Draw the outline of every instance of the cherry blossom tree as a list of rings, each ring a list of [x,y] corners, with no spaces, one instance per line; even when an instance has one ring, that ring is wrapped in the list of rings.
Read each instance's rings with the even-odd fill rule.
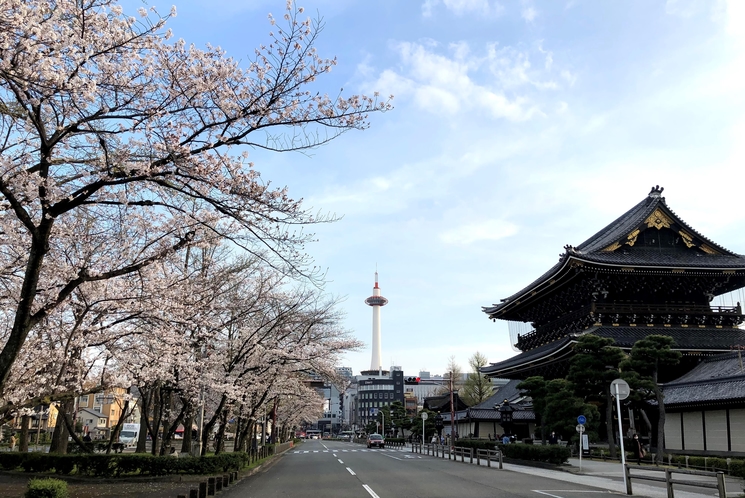
[[[324,144],[347,130],[366,128],[368,113],[389,110],[390,102],[364,96],[330,97],[310,91],[316,79],[332,69],[337,61],[320,57],[313,46],[323,26],[320,21],[302,20],[302,10],[289,3],[281,27],[275,23],[267,45],[257,48],[245,69],[218,48],[199,49],[173,37],[165,25],[170,16],[140,9],[139,18],[124,15],[122,7],[110,0],[0,0],[0,283],[4,319],[0,368],[0,395],[4,395],[9,375],[31,331],[42,323],[82,285],[134,274],[178,251],[213,237],[229,237],[235,245],[291,276],[317,277],[303,248],[313,235],[292,226],[328,221],[309,212],[284,189],[272,189],[247,159],[250,148],[284,151],[301,150]],[[88,251],[69,250],[88,243]]]

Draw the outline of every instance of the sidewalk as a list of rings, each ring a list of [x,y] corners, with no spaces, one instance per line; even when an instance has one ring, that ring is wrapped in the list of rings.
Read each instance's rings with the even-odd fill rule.
[[[623,476],[623,470],[621,464],[617,462],[607,462],[583,459],[581,471],[579,459],[570,457],[569,462],[570,466],[563,470],[551,470],[511,464],[504,464],[504,469],[530,475],[536,475],[547,478],[605,489],[623,494],[627,494]],[[652,498],[667,498],[667,491],[663,482],[656,486],[647,481],[633,479],[634,474],[644,473],[644,466],[631,469],[633,496],[644,496]],[[675,498],[710,498],[718,495],[715,489],[702,488],[697,492],[679,490],[680,486],[675,485],[674,490]],[[727,497],[738,497],[743,495],[743,481],[738,478],[726,476]],[[711,482],[713,478],[685,475],[685,480],[703,480]],[[645,473],[659,477],[663,477],[662,473],[649,471]]]
[[[555,480],[594,487],[626,495],[626,488],[623,476],[623,470],[620,462],[611,462],[583,459],[580,471],[580,462],[578,458],[569,458],[569,465],[563,467],[559,470],[547,469],[509,463],[504,463],[504,469],[514,472],[543,477]],[[631,470],[633,496],[642,496],[652,498],[667,498],[667,491],[663,482],[654,485],[649,481],[632,478],[637,474],[647,474],[659,477],[664,477],[663,473],[651,471],[644,472],[645,466],[634,466]],[[688,487],[688,489],[697,489],[696,493],[680,489],[682,485],[674,485],[674,493],[676,498],[710,498],[718,496],[717,489]],[[743,497],[743,480],[735,477],[725,476],[725,482],[728,497]],[[683,476],[679,474],[675,478],[692,481],[701,480],[707,482],[714,482],[714,478],[710,477],[687,475]],[[401,451],[412,451],[409,446]],[[482,461],[480,466],[487,466],[486,462]],[[495,468],[495,461],[490,465]]]

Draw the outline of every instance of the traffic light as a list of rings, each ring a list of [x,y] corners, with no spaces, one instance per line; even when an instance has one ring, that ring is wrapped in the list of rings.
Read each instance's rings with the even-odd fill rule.
[[[411,385],[412,384],[419,384],[420,382],[420,377],[407,377],[404,383],[407,384]]]

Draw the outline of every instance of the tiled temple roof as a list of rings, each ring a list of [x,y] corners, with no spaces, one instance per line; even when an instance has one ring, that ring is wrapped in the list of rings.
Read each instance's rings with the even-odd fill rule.
[[[617,267],[631,266],[639,268],[666,270],[676,268],[709,270],[726,269],[745,269],[745,256],[734,253],[710,240],[692,228],[669,208],[661,194],[663,190],[655,186],[648,196],[621,216],[576,247],[565,245],[565,251],[561,256],[559,262],[530,284],[516,293],[491,306],[483,306],[483,311],[491,318],[500,317],[501,313],[513,303],[530,294],[538,288],[561,276],[574,262],[594,263],[600,266]],[[632,250],[624,244],[624,239],[648,227],[644,224],[657,212],[662,214],[665,220],[669,220],[708,249],[711,253],[696,249],[688,251],[666,252],[650,250],[637,246]]]
[[[742,368],[741,360],[737,353],[729,353],[709,358],[704,360],[692,370],[674,381],[663,385],[663,391],[665,398],[665,406],[673,409],[680,406],[694,407],[703,405],[722,404],[745,401],[745,373]]]
[[[653,334],[672,336],[675,342],[674,349],[680,351],[693,351],[712,354],[727,351],[739,344],[745,344],[745,330],[736,328],[660,327],[597,326],[525,352],[498,363],[493,363],[481,369],[481,373],[494,377],[509,377],[517,367],[532,368],[538,365],[546,365],[561,361],[573,354],[573,346],[578,336],[590,333],[595,335],[614,339],[615,345],[624,349],[629,349],[639,340]]]

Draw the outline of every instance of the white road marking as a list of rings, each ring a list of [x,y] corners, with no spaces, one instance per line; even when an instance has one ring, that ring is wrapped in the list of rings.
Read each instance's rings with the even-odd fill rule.
[[[402,459],[400,458],[385,454],[383,456],[397,460],[401,461]]]
[[[571,494],[578,493],[604,493],[603,491],[589,490],[570,490],[563,489],[559,490],[531,490],[537,493],[549,496],[555,498],[564,498],[563,496],[551,494],[549,491],[558,493],[559,492],[563,493],[563,494],[567,493]]]
[[[351,468],[347,467],[346,470],[348,470],[348,471],[351,475],[355,476],[356,474]]]
[[[328,450],[328,447],[324,444],[322,442],[322,446],[326,449]]]
[[[319,452],[319,450],[315,450],[312,452],[317,453]]]
[[[534,492],[549,496],[555,498],[564,498],[564,497],[556,495],[542,491],[538,490],[533,490]]]
[[[338,459],[338,460],[340,464],[344,464],[344,462],[340,459]]]
[[[380,498],[369,486],[365,484],[363,487],[371,496],[373,498]]]
[[[336,459],[338,456],[335,452],[333,455]]]

